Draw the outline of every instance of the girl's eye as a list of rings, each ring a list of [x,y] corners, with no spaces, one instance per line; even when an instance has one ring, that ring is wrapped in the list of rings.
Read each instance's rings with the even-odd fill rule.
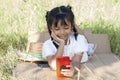
[[[69,27],[65,27],[64,29],[69,29]]]
[[[59,30],[59,28],[55,28],[55,30]]]

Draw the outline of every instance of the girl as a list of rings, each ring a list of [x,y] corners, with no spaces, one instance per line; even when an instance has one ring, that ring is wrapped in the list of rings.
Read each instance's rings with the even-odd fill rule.
[[[87,41],[83,35],[78,34],[78,33],[75,27],[74,16],[73,12],[72,11],[70,6],[59,6],[61,7],[57,7],[53,9],[52,10],[47,12],[46,17],[47,25],[49,33],[51,37],[49,40],[45,41],[44,45],[43,43],[43,47],[42,51],[43,57],[45,57],[47,60],[50,66],[53,70],[56,70],[56,57],[63,56],[69,56],[71,61],[71,66],[74,67],[74,66],[78,68],[80,68],[81,65],[79,64],[82,62],[86,62],[88,60],[88,56],[86,52],[87,52],[88,48],[88,44]],[[69,70],[62,70],[62,72],[60,72],[66,76],[70,76],[69,77],[73,76],[73,74],[77,72],[77,71],[72,68]]]

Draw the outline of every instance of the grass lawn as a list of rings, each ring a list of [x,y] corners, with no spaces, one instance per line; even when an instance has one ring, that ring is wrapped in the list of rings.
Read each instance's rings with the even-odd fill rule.
[[[46,11],[48,11],[56,6],[65,5],[67,6],[68,4],[72,6],[72,9],[75,15],[75,21],[78,26],[83,30],[85,29],[83,28],[91,28],[94,34],[95,33],[105,33],[109,35],[109,37],[111,48],[113,53],[118,55],[120,56],[120,11],[120,1],[118,0],[73,0],[0,0],[0,66],[0,80],[11,80],[15,79],[12,76],[12,70],[17,63],[18,62],[15,56],[12,52],[12,49],[16,49],[16,48],[22,51],[24,51],[26,47],[27,39],[27,35],[28,31],[32,30],[33,31],[43,31],[46,24],[45,17]]]

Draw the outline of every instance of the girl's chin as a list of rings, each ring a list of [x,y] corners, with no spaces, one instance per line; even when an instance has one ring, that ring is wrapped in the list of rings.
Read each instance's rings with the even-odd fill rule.
[[[63,40],[67,40],[62,38],[61,38]]]
[[[61,38],[59,39],[66,40],[65,38]]]

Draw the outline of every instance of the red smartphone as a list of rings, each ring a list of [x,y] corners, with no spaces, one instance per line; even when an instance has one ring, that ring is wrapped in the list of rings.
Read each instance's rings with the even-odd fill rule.
[[[62,73],[61,75],[61,69],[70,69],[70,67],[65,67],[68,65],[70,65],[70,58],[67,56],[63,56],[61,57],[57,57],[56,60],[56,72],[58,77],[66,77],[68,76],[64,76]]]

